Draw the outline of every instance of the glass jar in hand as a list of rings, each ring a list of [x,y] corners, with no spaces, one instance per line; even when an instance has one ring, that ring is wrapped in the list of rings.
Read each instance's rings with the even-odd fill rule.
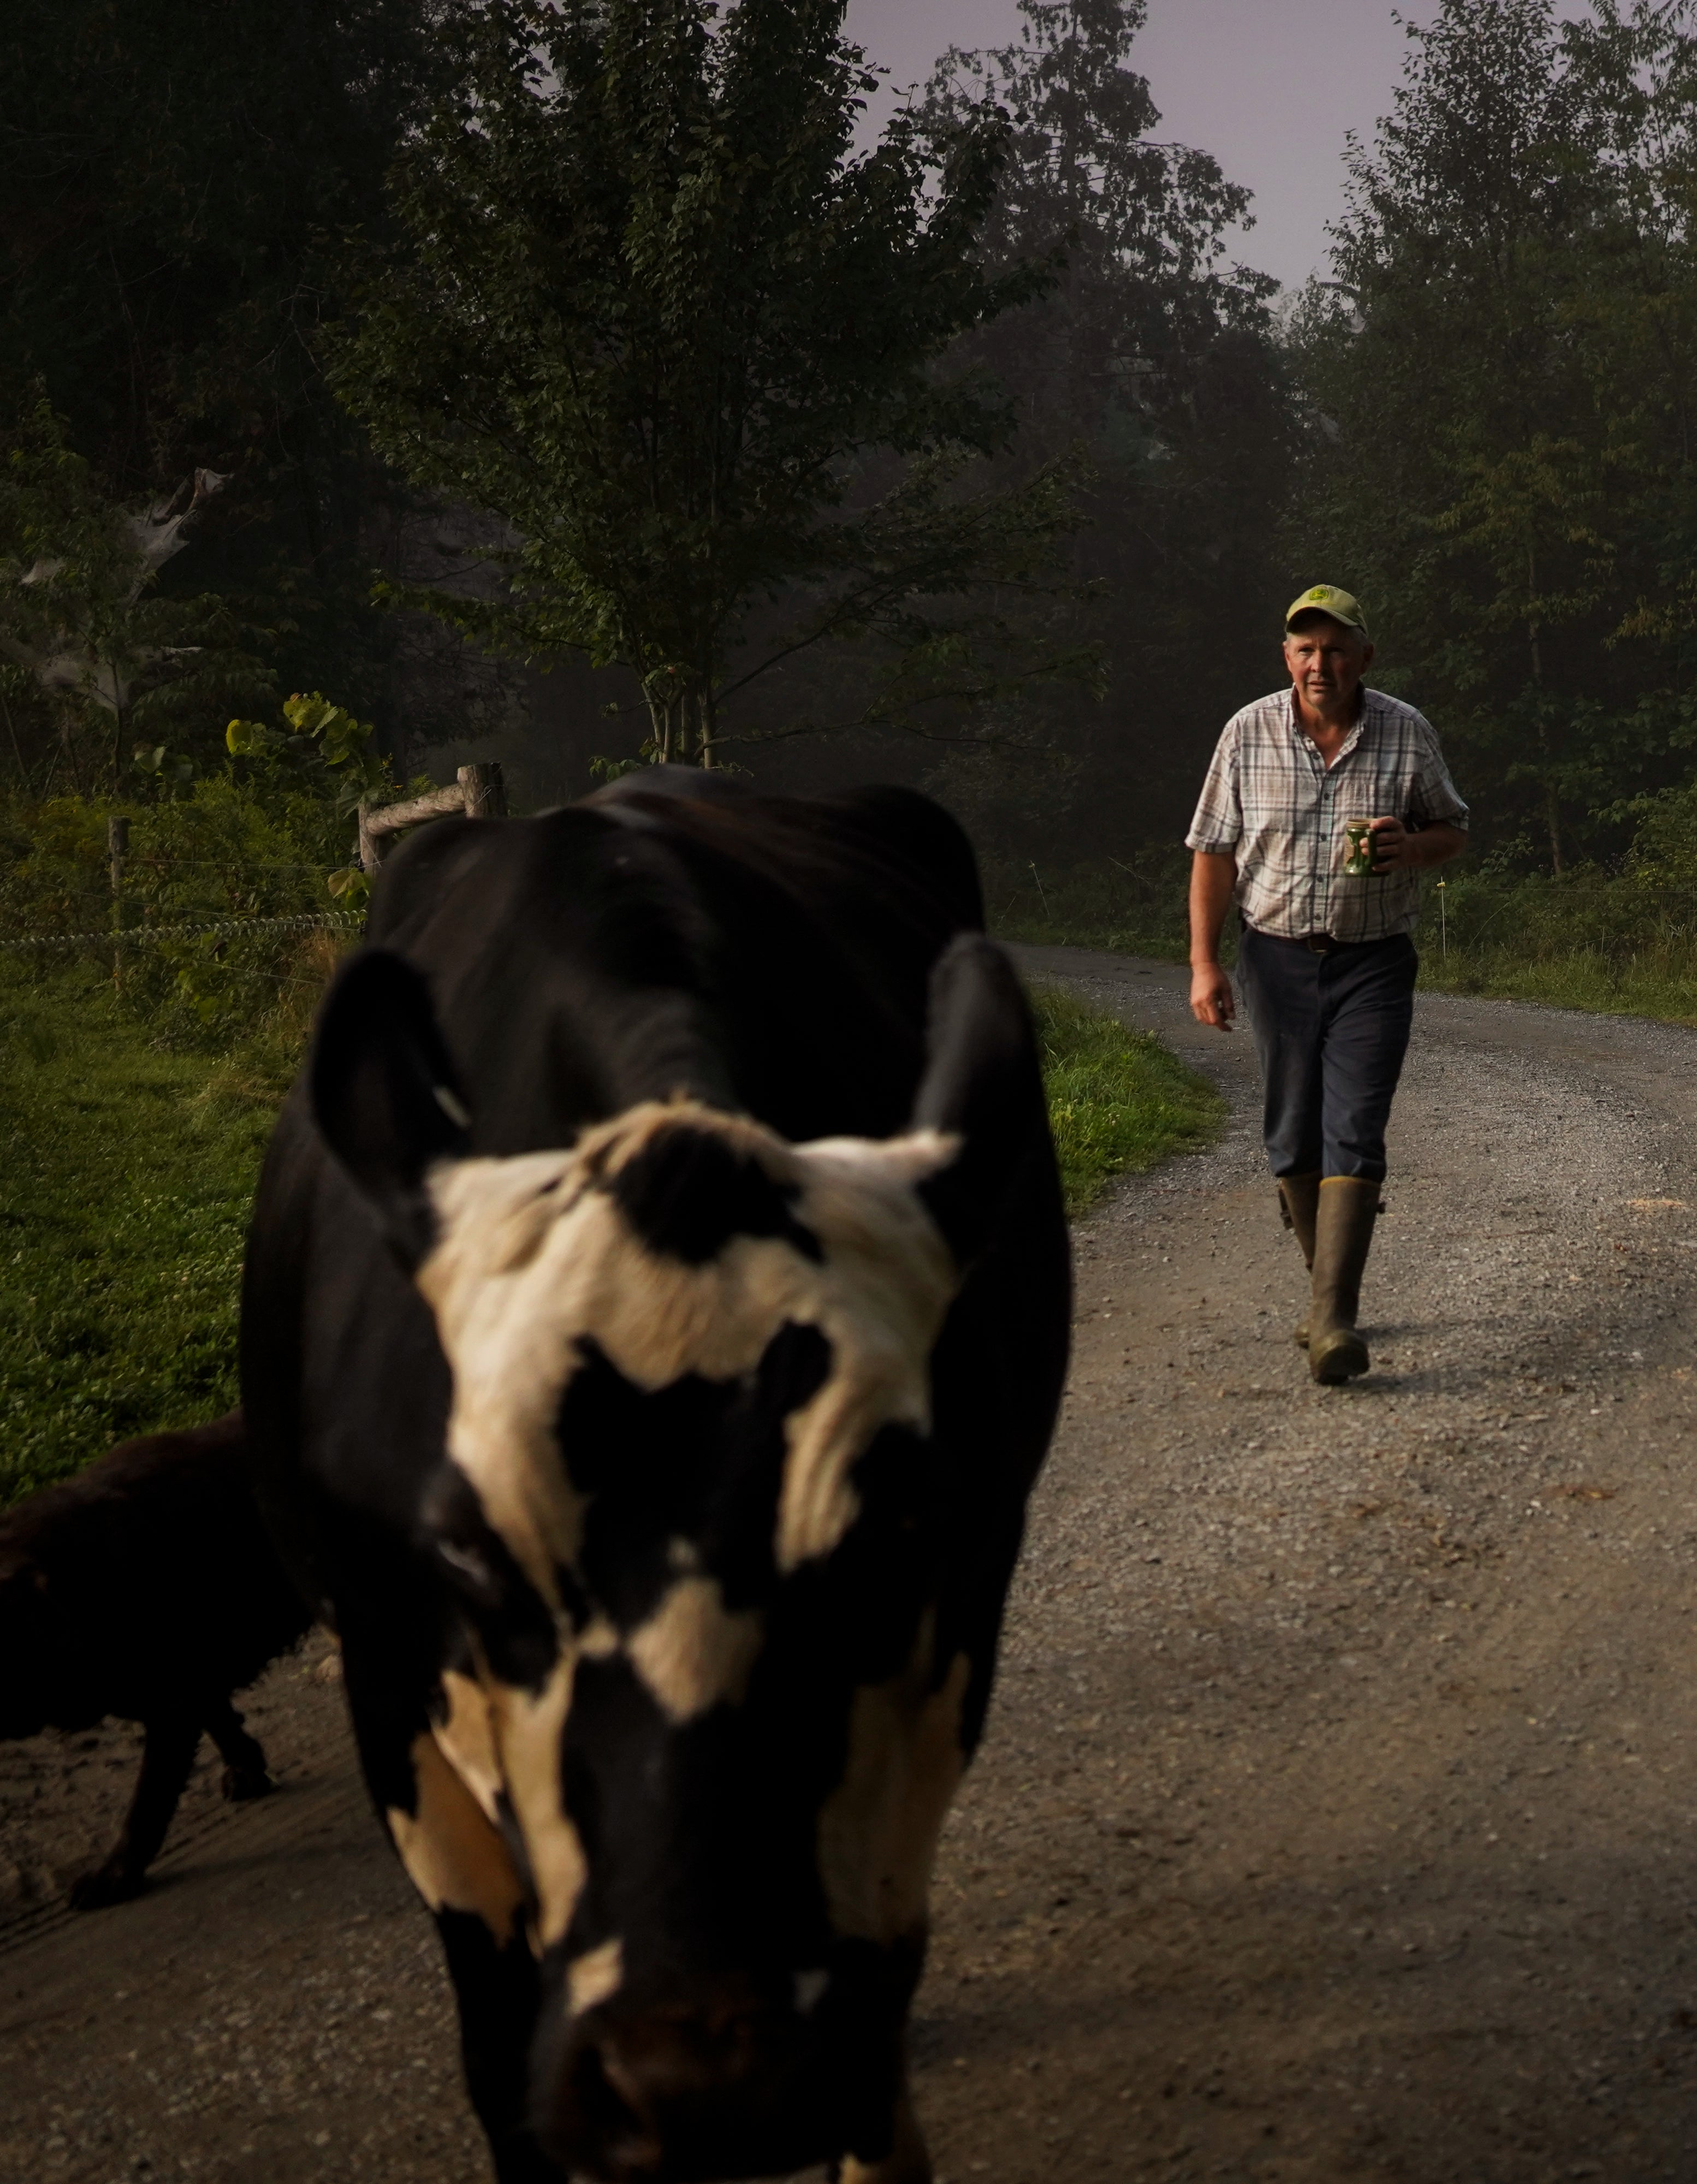
[[[1344,827],[1345,858],[1342,869],[1344,876],[1357,878],[1372,877],[1375,871],[1375,846],[1373,839],[1373,821],[1365,820],[1347,822]]]

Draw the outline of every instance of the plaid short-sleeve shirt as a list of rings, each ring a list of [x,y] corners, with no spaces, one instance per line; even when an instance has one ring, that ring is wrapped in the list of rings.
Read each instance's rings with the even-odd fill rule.
[[[1245,707],[1227,723],[1216,748],[1187,842],[1190,850],[1233,854],[1238,863],[1237,901],[1245,922],[1260,931],[1291,939],[1325,933],[1346,943],[1373,940],[1410,931],[1419,916],[1420,876],[1408,868],[1361,879],[1343,874],[1347,821],[1398,816],[1411,831],[1442,822],[1466,828],[1469,813],[1449,778],[1433,728],[1416,710],[1382,693],[1366,689],[1360,716],[1329,770],[1297,717],[1294,691],[1286,688]]]

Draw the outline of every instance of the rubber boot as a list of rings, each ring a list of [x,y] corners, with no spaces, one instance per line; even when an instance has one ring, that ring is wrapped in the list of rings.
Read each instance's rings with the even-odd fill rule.
[[[1321,1179],[1318,1172],[1288,1175],[1278,1179],[1282,1215],[1285,1226],[1294,1233],[1310,1274],[1314,1260],[1316,1224]],[[1294,1339],[1299,1346],[1306,1346],[1309,1334],[1308,1319],[1306,1315],[1294,1331]]]
[[[1371,1246],[1382,1189],[1378,1180],[1327,1176],[1320,1189],[1312,1279],[1309,1351],[1310,1370],[1315,1381],[1332,1385],[1368,1371],[1370,1361],[1366,1345],[1356,1329],[1360,1282]]]

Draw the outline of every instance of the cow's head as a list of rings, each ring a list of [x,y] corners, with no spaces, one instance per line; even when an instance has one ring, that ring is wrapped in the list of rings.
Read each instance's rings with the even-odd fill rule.
[[[403,1858],[431,1902],[530,1940],[549,1997],[531,2067],[535,2133],[563,2169],[612,2179],[768,2176],[847,2152],[892,2176],[924,2174],[902,2151],[900,2030],[921,1959],[932,1854],[965,1760],[969,1689],[981,1703],[999,1599],[983,1613],[975,1455],[932,1435],[932,1350],[1040,1111],[1026,1007],[1000,952],[975,939],[955,944],[934,981],[930,1061],[906,1134],[792,1145],[752,1120],[685,1100],[643,1103],[585,1130],[569,1148],[500,1158],[472,1156],[472,1123],[419,977],[392,955],[359,958],[328,1003],[313,1067],[319,1126],[380,1213],[432,1312],[453,1382],[444,1456],[419,1511],[419,1542],[458,1604],[464,1652],[444,1664],[437,1721],[414,1743],[415,1803],[389,1816]]]

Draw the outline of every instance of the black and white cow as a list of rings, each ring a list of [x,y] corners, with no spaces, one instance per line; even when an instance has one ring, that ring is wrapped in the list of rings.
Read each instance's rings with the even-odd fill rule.
[[[984,938],[974,861],[953,822],[906,791],[781,800],[661,770],[541,818],[437,825],[400,850],[377,889],[368,946],[341,974],[270,1153],[251,1234],[244,1304],[244,1398],[279,1541],[341,1634],[348,1694],[370,1789],[412,1880],[437,1915],[459,1997],[467,2075],[503,2180],[746,2178],[835,2161],[842,2177],[916,2184],[930,2170],[904,2086],[903,2024],[923,1960],[929,1869],[943,1814],[983,1725],[1005,1591],[1064,1377],[1070,1297],[1066,1240],[1030,1022],[1007,960]]]

